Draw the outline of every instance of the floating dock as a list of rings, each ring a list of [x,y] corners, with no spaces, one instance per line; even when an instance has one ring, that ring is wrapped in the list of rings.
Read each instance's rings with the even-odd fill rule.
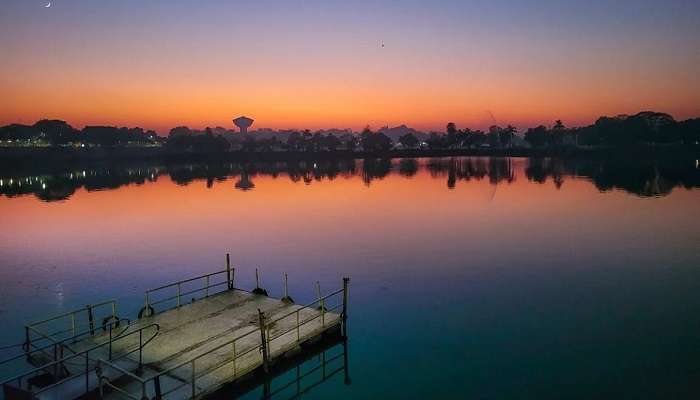
[[[227,258],[227,266],[225,270],[169,284],[146,292],[144,305],[134,321],[118,317],[116,301],[110,301],[72,311],[25,327],[24,353],[0,363],[22,360],[29,362],[34,368],[2,382],[4,400],[23,399],[61,400],[85,398],[155,400],[202,399],[226,387],[269,374],[277,363],[283,363],[291,357],[303,356],[309,344],[330,338],[346,338],[348,285],[349,279],[343,278],[342,288],[322,296],[318,285],[317,300],[307,305],[296,305],[287,293],[285,276],[285,296],[281,299],[268,297],[266,291],[258,287],[251,291],[234,288],[235,269],[231,268]]]

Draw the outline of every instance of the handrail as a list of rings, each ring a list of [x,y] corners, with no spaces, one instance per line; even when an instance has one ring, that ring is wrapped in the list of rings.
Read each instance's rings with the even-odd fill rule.
[[[299,325],[293,327],[281,332],[277,332],[276,336],[267,338],[268,343],[286,334],[295,330],[300,326],[319,318],[322,318],[322,314],[320,313],[317,315],[315,315],[305,320],[302,320]],[[342,307],[342,304],[331,308],[326,311],[327,312],[333,311]]]
[[[203,288],[195,289],[187,292],[181,293],[178,295],[173,296],[153,302],[148,303],[152,306],[160,304],[169,301],[177,299],[179,297],[183,297],[187,295],[203,291],[207,289],[217,287],[221,285],[227,284],[227,282],[220,282],[205,287]]]
[[[84,356],[85,358],[85,368],[86,390],[87,392],[89,381],[89,354],[90,352],[108,345],[111,346],[114,342],[139,333],[139,344],[136,348],[126,352],[115,359],[117,360],[123,358],[137,351],[142,352],[143,348],[157,336],[160,330],[160,325],[155,322],[128,333],[124,332],[108,341],[98,344],[67,357],[62,358],[34,369],[15,376],[0,383],[1,386],[16,381],[21,388],[22,379],[26,377],[45,370],[52,367],[56,369],[63,367],[69,360]],[[43,392],[60,384],[69,379],[75,378],[75,375],[70,375],[38,390],[35,394]],[[155,332],[143,343],[142,336],[143,331],[151,328],[155,328]],[[141,362],[141,357],[138,358]]]
[[[213,276],[219,274],[226,273],[228,270],[219,271],[190,278],[178,281],[158,287],[157,288],[149,289],[145,292],[148,293],[153,292],[175,286],[179,284],[187,283],[193,281],[204,278]]]
[[[317,299],[316,300],[305,305],[300,306],[300,308],[309,308],[314,305],[319,303],[324,300],[328,298],[343,292],[343,289],[340,289]],[[272,324],[292,315],[296,313],[297,311],[298,310],[294,310],[282,316],[277,318],[274,320],[269,321],[269,324]]]
[[[58,341],[54,341],[53,339],[49,338],[53,343],[46,345],[42,347],[37,347],[32,343],[28,344],[37,348],[32,350],[31,348],[19,355],[8,358],[0,361],[0,365],[1,365],[14,360],[29,356],[34,353],[42,351],[47,349],[53,347],[58,344],[63,344],[69,341],[74,340],[79,337],[86,335],[91,332],[88,330],[72,336]],[[127,330],[131,322],[129,318],[120,318],[117,320],[109,322],[106,326],[110,326],[119,325],[126,320],[126,328]],[[71,348],[65,347],[69,350]]]
[[[200,292],[205,292],[204,298],[211,294],[209,290],[226,284],[227,289],[233,289],[233,284],[232,273],[235,269],[230,268],[227,264],[227,269],[194,277],[178,281],[155,288],[146,290],[145,295],[145,299],[143,311],[150,309],[153,312],[152,306],[175,300],[176,300],[176,307],[180,307],[183,303],[181,297]],[[152,301],[152,294],[170,288],[177,288],[177,293],[172,296]],[[195,289],[182,293],[182,285],[199,280],[204,280],[203,287]],[[210,284],[211,277],[224,274],[224,281]]]
[[[53,321],[60,318],[83,311],[87,311],[88,310],[88,306],[77,309],[71,311],[68,311],[58,315],[36,322],[31,323],[26,326],[33,326],[42,324]],[[108,304],[116,304],[116,299],[112,299],[94,305],[90,305],[89,308],[93,309]]]
[[[33,332],[41,336],[38,340],[48,340],[56,342],[54,336],[61,335],[68,332],[72,332],[75,337],[78,326],[88,325],[92,333],[95,329],[94,310],[102,307],[106,305],[111,305],[111,312],[110,316],[114,319],[118,318],[117,315],[117,301],[113,299],[92,305],[87,305],[79,309],[68,311],[46,319],[25,325],[25,344],[28,350],[31,345],[32,339],[30,332]],[[68,317],[70,315],[70,327],[64,330],[60,330],[52,333],[45,333],[38,329],[39,326]],[[76,324],[76,315],[86,312],[89,320],[87,324]]]

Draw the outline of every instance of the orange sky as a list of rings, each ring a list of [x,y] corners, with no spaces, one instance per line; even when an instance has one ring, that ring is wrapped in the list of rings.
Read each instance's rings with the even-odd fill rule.
[[[406,124],[423,130],[442,129],[448,121],[478,129],[492,124],[490,110],[499,124],[513,124],[521,129],[562,118],[567,125],[588,124],[600,116],[651,110],[668,112],[681,119],[700,115],[700,81],[695,67],[700,64],[697,29],[687,17],[687,4],[672,2],[663,12],[630,4],[586,9],[529,6],[520,10],[485,4],[476,10],[458,2],[445,2],[442,8],[426,9],[423,4],[367,6],[373,13],[363,13],[344,5],[315,3],[289,9],[289,19],[272,12],[272,6],[244,4],[248,19],[236,20],[239,10],[227,2],[171,7],[166,2],[141,3],[130,1],[105,6],[77,0],[44,10],[29,2],[10,1],[0,6],[0,47],[4,50],[0,69],[0,125],[13,122],[32,123],[41,118],[62,118],[78,128],[90,124],[115,124],[156,129],[163,134],[176,125],[232,127],[231,118],[244,114],[255,119],[254,128],[354,128]],[[611,17],[617,6],[624,24]],[[585,23],[580,13],[588,13],[595,23]]]

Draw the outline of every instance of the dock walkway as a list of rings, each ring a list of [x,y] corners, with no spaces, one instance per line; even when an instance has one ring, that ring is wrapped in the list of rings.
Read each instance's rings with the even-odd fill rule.
[[[116,306],[112,306],[112,315],[105,318],[102,328],[93,326],[93,310],[89,308],[91,334],[68,340],[53,339],[53,355],[43,347],[30,344],[28,353],[27,358],[39,364],[36,369],[3,383],[5,400],[10,400],[26,394],[38,399],[76,399],[88,393],[104,399],[187,399],[202,398],[222,387],[252,374],[266,373],[271,365],[286,356],[301,352],[305,343],[315,341],[328,334],[345,335],[348,278],[343,279],[343,288],[318,298],[313,304],[295,305],[287,295],[283,300],[269,297],[259,288],[251,292],[233,287],[232,270],[223,271],[164,286],[147,292],[141,319],[117,325]],[[176,288],[178,294],[152,303],[158,291]],[[51,375],[48,385],[35,385],[36,377]],[[152,312],[157,305],[162,305],[169,301],[176,304],[159,312]],[[27,328],[28,342],[39,325],[35,324]],[[195,289],[182,292],[184,285],[194,283]],[[76,314],[70,314],[74,336]],[[225,275],[222,281],[211,285],[212,279]],[[39,362],[35,353],[42,354],[44,361]],[[188,303],[182,299],[193,294]]]

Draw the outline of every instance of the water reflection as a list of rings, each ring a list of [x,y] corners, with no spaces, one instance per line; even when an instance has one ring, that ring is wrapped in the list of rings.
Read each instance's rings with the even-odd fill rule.
[[[127,185],[154,182],[165,174],[177,185],[186,185],[198,181],[205,181],[208,189],[218,182],[234,180],[233,188],[243,191],[255,190],[255,178],[260,175],[287,179],[305,184],[359,176],[366,187],[394,173],[409,179],[424,170],[434,179],[445,180],[447,189],[453,189],[461,182],[486,179],[493,185],[510,184],[520,176],[534,183],[543,184],[551,180],[556,188],[561,188],[569,178],[586,178],[600,191],[619,189],[643,197],[668,195],[676,187],[693,188],[700,187],[700,172],[695,161],[651,160],[631,161],[539,158],[521,159],[494,157],[457,157],[450,158],[338,160],[260,163],[216,163],[133,166],[115,166],[74,170],[52,171],[35,174],[28,172],[0,173],[0,194],[9,197],[33,195],[44,201],[56,201],[67,200],[80,188],[90,191],[115,189]]]
[[[343,385],[351,385],[348,361],[348,343],[347,339],[337,335],[333,335],[315,343],[307,346],[304,351],[292,357],[280,360],[278,364],[274,364],[269,375],[258,376],[245,381],[229,385],[208,396],[210,400],[219,399],[244,398],[272,400],[273,399],[293,399],[300,398],[337,376],[342,377]]]

